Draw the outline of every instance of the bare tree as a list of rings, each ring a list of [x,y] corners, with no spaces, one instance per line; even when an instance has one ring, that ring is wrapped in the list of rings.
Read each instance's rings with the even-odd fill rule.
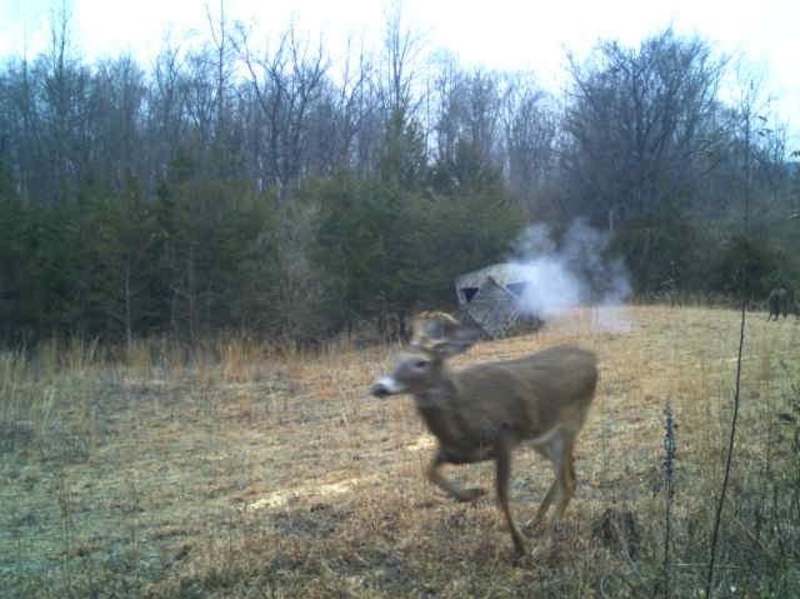
[[[146,145],[151,159],[150,170],[147,182],[147,188],[154,192],[159,181],[165,178],[171,165],[177,157],[180,145],[187,129],[186,106],[188,83],[188,76],[181,61],[180,49],[167,41],[156,59],[151,77],[146,101],[147,107]]]
[[[386,63],[384,90],[386,94],[386,108],[388,113],[402,115],[403,119],[410,117],[417,106],[414,100],[413,84],[415,79],[415,73],[413,69],[414,62],[420,49],[421,40],[412,30],[405,28],[402,17],[402,0],[394,0],[390,3],[387,11],[384,40],[384,56]]]
[[[149,152],[144,139],[144,105],[147,94],[145,75],[131,57],[122,56],[118,59],[101,63],[92,76],[90,96],[87,100],[90,114],[89,137],[86,149],[86,171],[93,181],[104,184],[113,192],[120,193],[133,181],[145,181],[147,177]]]
[[[415,68],[421,46],[421,39],[412,30],[405,27],[402,17],[402,1],[396,0],[389,4],[386,19],[383,54],[384,68],[379,72],[380,82],[378,90],[382,111],[381,117],[384,130],[381,159],[379,167],[383,176],[398,179],[405,187],[412,187],[420,182],[420,174],[426,168],[427,152],[426,132],[419,116],[421,99],[415,88],[418,78]]]
[[[71,43],[70,16],[67,6],[63,4],[58,14],[54,14],[51,21],[51,43],[49,53],[38,60],[35,69],[41,95],[35,96],[35,110],[39,111],[41,161],[36,166],[41,201],[50,204],[61,203],[73,195],[86,163],[87,129],[89,118],[86,112],[88,105],[87,99],[90,77],[89,70],[78,61]]]
[[[262,169],[262,176],[266,185],[276,185],[283,195],[307,170],[309,118],[314,108],[321,100],[325,87],[330,62],[325,53],[321,43],[314,47],[304,40],[300,39],[293,25],[282,34],[274,51],[259,58],[254,58],[247,31],[240,27],[236,44],[250,77],[250,90],[263,118],[256,122],[259,127],[255,147],[262,157],[257,161]]]
[[[206,4],[206,15],[216,57],[215,65],[216,69],[216,92],[215,96],[216,110],[215,136],[219,138],[226,129],[227,111],[227,98],[230,88],[230,82],[232,66],[232,49],[228,39],[228,25],[226,17],[224,0],[219,0],[219,7],[216,19],[211,13],[210,7]]]
[[[434,117],[434,130],[436,134],[437,160],[442,163],[452,163],[456,161],[459,146],[466,144],[473,149],[478,159],[487,163],[498,163],[501,150],[501,111],[503,107],[503,83],[499,75],[476,70],[470,74],[463,73],[454,62],[445,62],[436,77],[434,83],[436,111]]]
[[[528,82],[516,80],[512,82],[506,97],[503,118],[505,145],[505,167],[510,188],[522,206],[537,219],[566,221],[568,217],[559,201],[560,195],[556,188],[558,181],[557,148],[559,124],[547,94]]]
[[[593,60],[580,65],[573,59],[570,67],[574,85],[565,125],[570,139],[562,157],[570,185],[569,194],[575,211],[586,214],[596,222],[612,222],[656,213],[667,205],[675,206],[697,182],[705,167],[703,160],[712,147],[705,126],[712,120],[716,106],[716,92],[724,61],[715,58],[709,45],[697,38],[680,38],[668,29],[662,33],[645,40],[637,50],[628,49],[615,42],[604,42],[598,47]]]

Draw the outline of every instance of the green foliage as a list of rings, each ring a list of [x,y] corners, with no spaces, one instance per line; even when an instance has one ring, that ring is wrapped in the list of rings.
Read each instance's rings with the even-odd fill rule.
[[[750,300],[764,300],[772,287],[780,281],[795,282],[800,272],[796,246],[800,241],[797,231],[790,231],[791,221],[783,224],[787,234],[779,235],[781,229],[775,226],[752,226],[747,235],[738,232],[742,226],[739,220],[709,220],[689,219],[674,213],[667,218],[638,219],[625,224],[611,243],[612,251],[623,255],[630,270],[635,292],[645,295],[660,291],[673,278],[681,291],[711,293],[731,298],[740,298],[743,291]]]
[[[2,315],[6,324],[4,334],[25,340],[35,336],[35,332],[72,328],[81,316],[81,305],[85,299],[85,288],[81,286],[86,269],[83,225],[74,206],[62,206],[52,209],[26,204],[19,199],[6,197],[0,200],[0,261],[3,265],[0,274],[0,288],[2,292]]]
[[[384,141],[378,167],[379,176],[384,182],[399,185],[406,189],[415,188],[424,178],[426,170],[426,160],[425,139],[422,126],[417,120],[409,120],[403,111],[395,110],[387,121],[384,137]]]
[[[312,254],[321,271],[329,273],[330,277],[325,306],[327,315],[335,328],[351,323],[359,317],[369,317],[375,314],[373,306],[383,291],[385,274],[382,267],[387,265],[388,253],[387,240],[396,234],[402,225],[399,193],[396,186],[383,186],[357,181],[346,173],[338,177],[321,183],[313,193],[317,196],[320,207],[319,231],[316,245]]]
[[[779,269],[777,275],[794,283],[800,288],[800,219],[791,220],[785,216],[786,209],[783,214],[768,229],[769,238],[772,246],[780,249],[776,250],[779,263]]]
[[[498,177],[458,193],[440,193],[430,190],[425,194],[404,190],[396,182],[376,180],[358,181],[346,174],[319,185],[318,192],[321,209],[318,242],[314,257],[322,272],[332,274],[327,306],[330,321],[337,326],[347,326],[359,319],[391,315],[404,316],[421,304],[448,305],[454,301],[453,280],[459,273],[502,259],[523,223],[520,213],[507,198]]]
[[[641,218],[627,223],[611,244],[611,250],[624,256],[631,273],[635,292],[640,294],[656,291],[666,281],[674,277],[680,277],[683,284],[690,282],[697,276],[696,271],[700,266],[699,255],[702,251],[703,242],[693,223],[676,215],[671,219],[649,218]]]
[[[348,172],[308,181],[288,200],[257,193],[241,181],[182,176],[160,182],[155,198],[147,198],[133,179],[118,195],[87,182],[76,201],[48,207],[5,197],[0,207],[2,310],[5,340],[23,334],[32,340],[55,333],[97,336],[110,341],[131,341],[137,336],[165,332],[189,340],[221,329],[246,329],[310,342],[366,319],[399,321],[418,305],[440,306],[454,303],[453,280],[460,273],[502,259],[523,223],[520,212],[508,198],[498,173],[464,149],[457,161],[430,170],[413,157],[414,169],[400,169],[402,176],[387,176],[388,170],[363,179]]]
[[[439,281],[447,279],[448,299],[452,298],[452,280],[458,275],[506,258],[513,243],[526,222],[521,208],[511,198],[497,168],[480,155],[474,144],[459,142],[452,162],[439,162],[433,166],[431,174],[431,198],[419,198],[416,207],[421,230],[426,231],[426,218],[429,222],[426,256],[433,258],[425,271],[439,272]]]
[[[238,181],[219,180],[208,182],[184,182],[173,187],[161,186],[161,200],[156,207],[156,232],[159,248],[159,271],[157,283],[163,302],[161,313],[168,316],[174,333],[192,338],[203,332],[229,327],[266,326],[271,315],[269,309],[276,293],[274,289],[276,249],[274,242],[273,198],[255,193]]]
[[[753,299],[765,298],[771,288],[781,276],[781,254],[764,239],[751,236],[735,235],[724,242],[712,272],[711,283],[713,289],[732,296]]]
[[[132,337],[134,330],[145,332],[158,317],[158,305],[151,292],[156,274],[154,266],[157,262],[159,251],[158,236],[154,234],[155,228],[153,206],[142,198],[140,194],[133,192],[121,198],[99,198],[86,205],[88,228],[92,233],[92,243],[88,244],[91,279],[89,283],[90,291],[86,328],[92,331],[103,330],[110,338]]]
[[[160,198],[148,201],[132,186],[123,196],[85,194],[80,201],[48,208],[5,197],[0,203],[0,283],[4,339],[35,339],[55,333],[83,334],[117,341],[164,330],[190,337],[212,329],[252,326],[264,327],[269,323],[275,251],[269,232],[273,229],[271,199],[248,191],[243,186],[221,181],[213,184],[183,184],[171,189],[162,186]]]

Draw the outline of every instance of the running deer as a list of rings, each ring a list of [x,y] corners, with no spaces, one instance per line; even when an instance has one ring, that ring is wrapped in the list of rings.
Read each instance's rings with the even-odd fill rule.
[[[572,346],[554,346],[522,359],[478,364],[453,373],[448,366],[448,359],[469,349],[478,340],[478,333],[444,313],[428,313],[420,316],[413,324],[413,336],[409,350],[400,354],[393,372],[375,382],[371,394],[379,398],[406,393],[413,395],[417,409],[430,431],[438,439],[438,447],[427,470],[428,479],[458,501],[473,501],[486,492],[479,488],[462,488],[442,475],[439,468],[444,464],[463,464],[494,460],[496,464],[496,490],[499,507],[508,524],[516,553],[521,556],[525,550],[525,541],[510,512],[508,496],[512,449],[524,441],[554,464],[555,479],[539,507],[534,523],[541,523],[553,500],[558,499],[553,521],[560,520],[575,490],[576,481],[573,463],[573,449],[593,398],[598,378],[597,361],[594,353]]]

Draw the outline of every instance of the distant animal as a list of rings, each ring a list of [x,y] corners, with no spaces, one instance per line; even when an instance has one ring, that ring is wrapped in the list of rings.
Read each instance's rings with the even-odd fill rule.
[[[525,550],[525,541],[510,512],[508,493],[512,449],[524,442],[553,463],[555,478],[540,505],[534,521],[541,523],[553,501],[557,500],[554,521],[561,518],[575,491],[576,481],[573,452],[577,437],[586,419],[598,382],[597,358],[592,352],[570,345],[555,346],[521,359],[478,364],[455,372],[449,368],[448,359],[470,348],[480,336],[476,330],[463,326],[447,313],[430,313],[414,321],[412,342],[408,350],[400,353],[393,371],[372,384],[371,393],[378,398],[407,393],[413,395],[418,412],[439,444],[427,470],[428,479],[458,501],[473,501],[486,492],[479,488],[462,488],[442,475],[439,468],[444,464],[463,464],[494,460],[496,468],[496,490],[499,507],[508,524],[515,552],[521,555]]]
[[[794,298],[791,288],[785,284],[781,284],[771,290],[768,299],[768,306],[769,312],[767,321],[773,319],[777,321],[781,314],[785,319],[790,311],[798,315],[798,308]]]

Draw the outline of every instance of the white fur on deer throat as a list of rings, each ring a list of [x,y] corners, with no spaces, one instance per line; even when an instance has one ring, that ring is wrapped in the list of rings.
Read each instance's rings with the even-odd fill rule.
[[[422,392],[414,394],[414,398],[419,409],[441,408],[446,408],[448,399],[453,397],[453,391],[452,384],[448,385],[441,385],[429,388]]]

